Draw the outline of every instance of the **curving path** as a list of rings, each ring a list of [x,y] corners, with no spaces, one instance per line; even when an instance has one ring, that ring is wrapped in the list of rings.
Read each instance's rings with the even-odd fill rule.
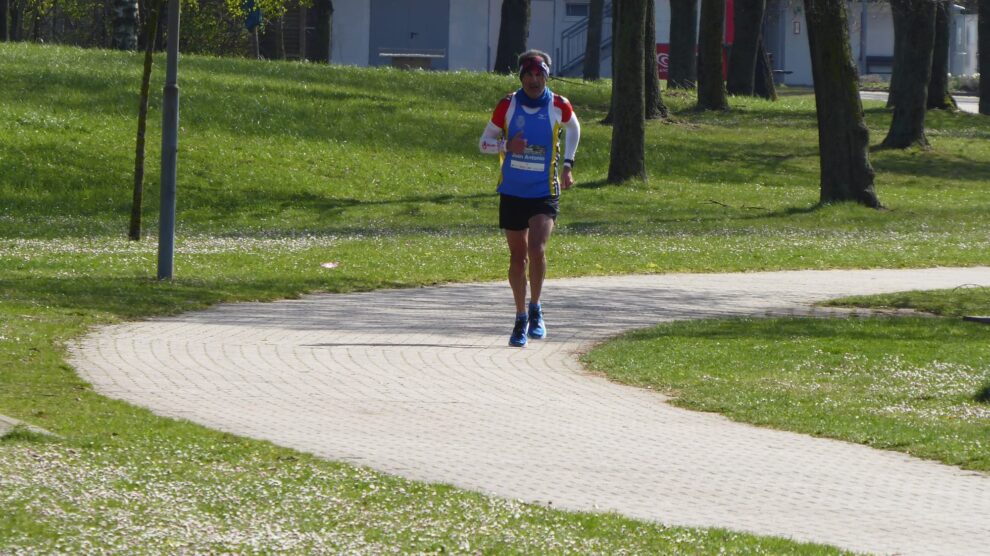
[[[663,275],[551,280],[544,302],[550,337],[521,350],[505,347],[511,319],[508,285],[489,283],[340,295],[326,294],[279,302],[223,305],[202,312],[101,328],[71,347],[71,362],[99,392],[175,417],[418,480],[450,483],[468,489],[576,510],[609,511],[668,524],[721,527],[833,544],[854,550],[904,554],[990,554],[990,476],[855,445],[733,423],[719,416],[676,409],[657,393],[615,384],[582,371],[576,355],[609,335],[667,320],[737,315],[804,314],[808,303],[842,295],[990,284],[990,267],[961,269],[818,271],[708,275]]]

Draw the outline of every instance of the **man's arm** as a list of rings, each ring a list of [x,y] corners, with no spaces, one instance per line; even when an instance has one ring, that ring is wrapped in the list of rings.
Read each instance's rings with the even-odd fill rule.
[[[565,130],[564,151],[564,157],[565,161],[569,160],[573,161],[580,141],[581,128],[576,115],[572,113],[570,119],[562,124]]]
[[[497,126],[493,123],[489,122],[480,138],[479,145],[479,149],[482,153],[489,154],[498,154],[505,151],[505,142],[502,137],[502,129]]]
[[[569,189],[575,182],[573,175],[572,167],[574,163],[574,159],[580,139],[580,126],[576,114],[571,112],[570,117],[563,125],[565,130],[564,151],[564,161],[560,179],[562,189]]]

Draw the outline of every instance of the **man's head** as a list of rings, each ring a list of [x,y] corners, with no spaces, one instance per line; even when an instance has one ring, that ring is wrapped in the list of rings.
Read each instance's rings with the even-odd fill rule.
[[[531,49],[519,55],[517,59],[520,77],[525,73],[535,72],[542,73],[544,77],[548,77],[552,60],[548,54],[539,50]]]
[[[544,52],[537,50],[529,50],[518,57],[519,71],[519,75],[523,88],[527,95],[533,98],[537,98],[543,95],[546,86],[546,82],[549,75],[551,60],[549,55]]]

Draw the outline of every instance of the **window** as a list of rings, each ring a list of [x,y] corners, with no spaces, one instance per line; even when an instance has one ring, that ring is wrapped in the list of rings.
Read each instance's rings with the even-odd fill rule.
[[[588,3],[578,2],[566,2],[566,11],[565,13],[566,17],[588,17],[590,12],[589,5]]]

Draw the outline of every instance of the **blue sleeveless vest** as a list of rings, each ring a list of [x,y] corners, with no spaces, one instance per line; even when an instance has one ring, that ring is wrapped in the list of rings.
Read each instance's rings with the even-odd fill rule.
[[[516,104],[510,121],[506,122],[505,136],[508,141],[521,131],[528,143],[525,152],[519,156],[509,152],[504,153],[501,169],[501,177],[498,189],[498,193],[525,198],[558,197],[560,192],[557,176],[558,143],[560,126],[552,122],[550,112],[553,102],[552,100],[533,114],[528,114],[521,104]]]

